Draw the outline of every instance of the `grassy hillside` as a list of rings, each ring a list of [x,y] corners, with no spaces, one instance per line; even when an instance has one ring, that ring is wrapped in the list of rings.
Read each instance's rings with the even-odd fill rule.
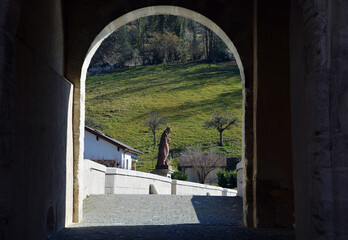
[[[157,148],[153,148],[153,140],[151,131],[145,126],[148,112],[155,110],[167,118],[167,125],[172,127],[171,138],[172,142],[171,147],[174,151],[173,165],[177,163],[180,151],[191,145],[200,145],[207,149],[212,146],[216,146],[220,136],[215,129],[205,129],[203,125],[205,120],[210,118],[214,111],[219,110],[233,114],[240,119],[238,126],[224,132],[225,145],[218,150],[227,153],[230,158],[233,151],[236,156],[241,156],[242,122],[242,86],[238,68],[234,66],[226,66],[214,64],[184,63],[177,64],[157,65],[131,68],[119,70],[113,73],[98,76],[88,77],[86,84],[86,119],[102,126],[96,128],[117,139],[145,153],[137,164],[137,170],[148,172],[157,161]],[[166,126],[161,126],[157,136],[158,141]]]

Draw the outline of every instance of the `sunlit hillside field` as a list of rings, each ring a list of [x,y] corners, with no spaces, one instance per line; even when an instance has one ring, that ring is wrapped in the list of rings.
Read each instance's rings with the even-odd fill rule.
[[[219,139],[219,134],[216,129],[204,129],[204,121],[209,119],[216,110],[232,114],[239,119],[238,126],[224,132],[224,146],[219,148],[219,151],[227,153],[228,157],[241,155],[242,123],[242,84],[237,66],[218,64],[186,63],[177,63],[127,68],[103,75],[88,77],[86,83],[86,119],[94,124],[97,129],[143,152],[137,165],[137,170],[148,171],[152,169],[152,164],[156,165],[157,149],[153,147],[153,140],[152,133],[145,124],[149,112],[155,110],[167,118],[167,125],[172,126],[171,141],[171,149],[174,153],[173,165],[177,164],[180,151],[191,145],[200,145],[205,149],[216,146]],[[167,126],[163,124],[157,134],[158,145],[160,136]]]

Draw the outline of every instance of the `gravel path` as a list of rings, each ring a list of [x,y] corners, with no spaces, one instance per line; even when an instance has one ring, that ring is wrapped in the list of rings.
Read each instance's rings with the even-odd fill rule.
[[[84,219],[82,223],[72,225],[61,231],[52,239],[57,240],[89,239],[93,240],[98,239],[211,239],[227,239],[288,240],[294,240],[293,231],[278,231],[249,229],[242,226],[242,199],[238,197],[189,196],[157,195],[95,195],[88,198],[84,201]]]

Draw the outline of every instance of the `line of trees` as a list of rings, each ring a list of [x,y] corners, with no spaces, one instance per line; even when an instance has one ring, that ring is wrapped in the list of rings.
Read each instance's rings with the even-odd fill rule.
[[[102,44],[94,56],[91,62],[91,67],[103,64],[122,66],[128,66],[149,65],[174,62],[193,61],[219,62],[232,60],[233,57],[226,45],[216,34],[204,26],[192,20],[186,18],[169,15],[156,15],[138,19],[123,26],[109,36]]]

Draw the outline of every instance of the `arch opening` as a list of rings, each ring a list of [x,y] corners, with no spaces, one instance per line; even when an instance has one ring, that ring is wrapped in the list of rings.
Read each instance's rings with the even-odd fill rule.
[[[245,77],[243,65],[237,49],[231,40],[223,30],[215,23],[206,17],[194,11],[175,6],[153,6],[151,7],[142,8],[128,13],[118,18],[107,25],[95,38],[91,44],[85,57],[82,67],[80,81],[79,99],[78,102],[79,120],[80,118],[79,126],[75,126],[75,134],[78,135],[80,140],[78,153],[76,155],[76,147],[75,150],[75,154],[73,154],[79,158],[74,160],[74,165],[79,167],[74,168],[74,221],[77,222],[81,220],[82,216],[82,208],[83,194],[81,194],[83,190],[79,186],[83,184],[81,178],[83,177],[78,173],[76,169],[81,169],[83,165],[83,145],[84,133],[85,111],[85,84],[88,68],[92,58],[101,44],[109,35],[122,26],[130,22],[143,17],[158,15],[172,15],[187,18],[196,21],[209,29],[217,35],[226,45],[235,58],[240,74],[242,82],[242,102],[243,116],[242,123],[243,121],[242,131],[242,166],[245,153],[245,143],[244,139],[245,125],[245,104],[247,96],[245,90]],[[76,134],[76,130],[79,132]],[[249,149],[253,149],[250,146]]]

